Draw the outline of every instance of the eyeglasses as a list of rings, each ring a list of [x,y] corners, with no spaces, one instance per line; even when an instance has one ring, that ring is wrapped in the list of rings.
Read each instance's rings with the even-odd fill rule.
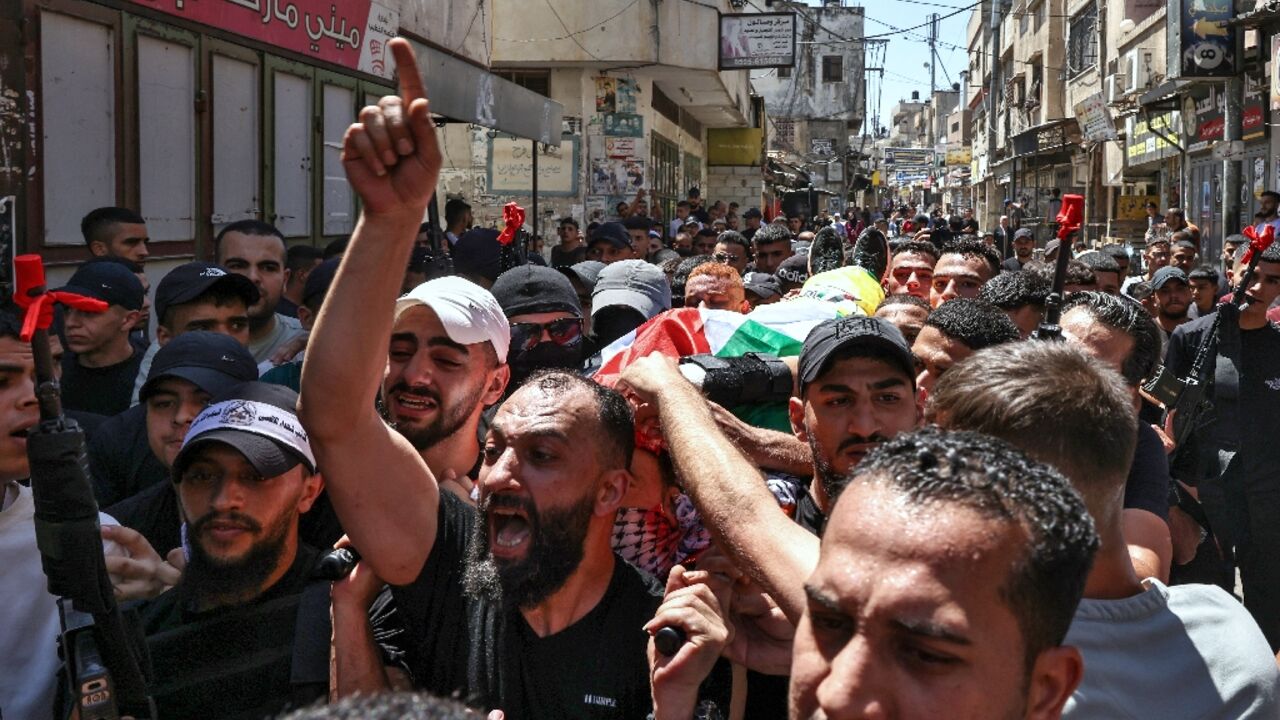
[[[511,349],[520,352],[531,350],[540,343],[544,332],[550,337],[551,341],[561,346],[573,345],[581,340],[583,319],[579,318],[562,318],[548,323],[514,323],[510,324],[511,338]]]

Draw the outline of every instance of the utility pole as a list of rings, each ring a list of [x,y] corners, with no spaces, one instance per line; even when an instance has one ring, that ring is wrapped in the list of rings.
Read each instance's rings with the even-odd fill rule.
[[[937,54],[936,50],[938,14],[934,13],[929,16],[930,22],[930,27],[928,43],[930,50],[930,98],[931,100],[936,89],[936,70]]]

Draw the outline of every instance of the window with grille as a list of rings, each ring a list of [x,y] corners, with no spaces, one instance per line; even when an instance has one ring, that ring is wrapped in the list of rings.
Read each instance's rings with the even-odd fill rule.
[[[1068,33],[1067,61],[1069,73],[1075,75],[1095,66],[1098,58],[1097,37],[1097,4],[1091,4],[1071,18]]]

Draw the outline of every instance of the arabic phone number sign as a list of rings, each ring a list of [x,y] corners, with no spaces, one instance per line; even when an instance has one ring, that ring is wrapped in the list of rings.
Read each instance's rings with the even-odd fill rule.
[[[386,43],[398,33],[399,13],[370,0],[177,0],[133,0],[137,4],[164,13],[214,27],[284,49],[308,55],[320,60],[386,78],[392,77],[394,66],[386,51]]]
[[[719,43],[719,70],[781,67],[792,67],[795,63],[795,13],[756,13],[752,14],[720,14]]]

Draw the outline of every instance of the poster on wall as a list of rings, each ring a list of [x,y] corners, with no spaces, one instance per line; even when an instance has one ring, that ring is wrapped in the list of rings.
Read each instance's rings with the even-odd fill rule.
[[[604,142],[604,151],[602,155],[612,158],[627,159],[643,159],[646,155],[644,138],[618,137],[605,137]]]
[[[643,116],[631,113],[610,113],[604,115],[604,135],[608,136],[642,138],[643,134]]]
[[[600,195],[588,195],[585,200],[585,212],[584,223],[588,224],[592,222],[605,222],[608,217],[608,197]]]
[[[1266,161],[1265,157],[1255,157],[1253,165],[1253,186],[1252,190],[1255,198],[1260,198],[1262,193],[1266,190]]]
[[[612,158],[592,158],[590,190],[592,194],[630,197],[645,186],[645,162],[636,160],[627,160]]]
[[[753,13],[749,14],[724,14],[720,15],[719,44],[719,70],[785,67],[795,66],[796,30],[796,13]]]
[[[635,113],[637,106],[636,98],[638,91],[637,83],[633,80],[625,79],[617,79],[616,84],[616,108],[612,112],[625,113]]]
[[[616,79],[607,77],[595,77],[596,91],[596,99],[595,104],[596,112],[603,113],[612,113],[617,111],[616,92]]]
[[[489,140],[487,162],[487,192],[491,194],[528,194],[532,192],[533,167],[532,162],[533,143],[528,140],[504,135]],[[578,194],[579,139],[575,136],[563,136],[560,146],[548,146],[539,149],[538,164],[538,191],[540,196],[574,196]]]

